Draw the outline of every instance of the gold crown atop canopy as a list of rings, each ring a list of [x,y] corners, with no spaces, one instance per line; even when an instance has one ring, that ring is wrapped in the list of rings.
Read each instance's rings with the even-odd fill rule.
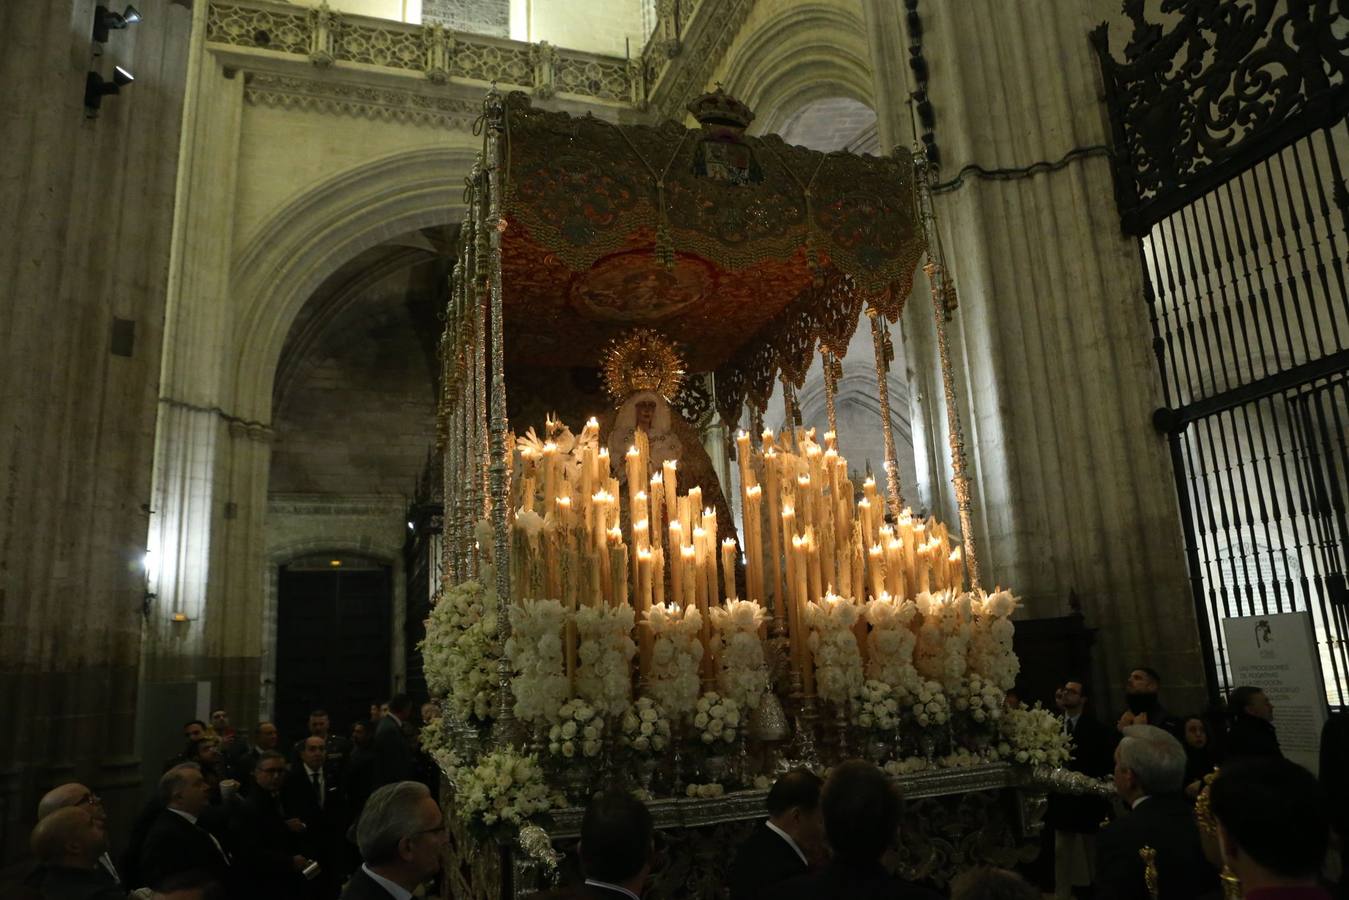
[[[714,91],[703,94],[688,104],[687,109],[699,123],[705,126],[710,125],[731,126],[741,129],[747,128],[756,115],[745,103],[727,94],[719,83]]]
[[[685,373],[683,358],[672,342],[651,329],[636,329],[610,342],[602,355],[602,370],[605,389],[616,404],[622,404],[626,399],[639,392],[650,391],[659,394],[669,402],[673,402],[682,386]]]

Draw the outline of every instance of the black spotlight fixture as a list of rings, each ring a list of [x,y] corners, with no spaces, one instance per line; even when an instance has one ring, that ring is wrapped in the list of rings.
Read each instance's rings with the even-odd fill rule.
[[[89,117],[95,117],[100,107],[104,96],[119,93],[120,88],[133,82],[135,78],[127,70],[120,66],[115,66],[112,82],[107,82],[96,72],[91,71],[87,73],[84,103]]]
[[[107,43],[110,30],[121,30],[140,22],[142,17],[138,10],[133,6],[129,5],[120,13],[110,10],[107,6],[97,5],[95,12],[95,18],[93,28],[93,40],[98,43]]]

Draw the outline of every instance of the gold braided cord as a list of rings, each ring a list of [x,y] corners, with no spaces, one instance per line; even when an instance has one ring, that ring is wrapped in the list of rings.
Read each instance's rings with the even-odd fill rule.
[[[927,238],[928,261],[923,268],[929,279],[946,410],[952,478],[957,504],[963,547],[963,559],[972,589],[981,587],[978,555],[974,533],[972,509],[973,500],[953,368],[946,328],[947,315],[955,308],[955,286],[949,279],[936,227],[929,182],[932,172],[925,158],[919,156],[915,162],[916,202]]]

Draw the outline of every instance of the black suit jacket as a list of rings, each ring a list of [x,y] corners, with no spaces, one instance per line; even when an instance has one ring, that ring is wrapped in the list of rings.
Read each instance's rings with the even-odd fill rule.
[[[391,900],[392,896],[386,889],[367,875],[362,868],[357,868],[346,884],[341,894],[341,900]]]
[[[728,874],[727,884],[731,900],[755,900],[772,896],[774,887],[784,881],[807,874],[808,866],[784,839],[767,827],[765,821],[757,827],[739,848]]]
[[[401,724],[393,715],[382,717],[376,730],[374,741],[374,772],[373,787],[377,788],[386,784],[410,779],[412,774],[412,752],[410,744],[403,732]]]
[[[1216,871],[1204,857],[1192,808],[1179,793],[1149,797],[1129,813],[1103,829],[1097,837],[1096,900],[1148,900],[1143,863],[1138,851],[1147,845],[1157,851],[1159,900],[1192,900],[1217,889],[1219,885]]]
[[[213,879],[227,886],[233,883],[233,867],[204,828],[189,822],[177,813],[163,808],[153,821],[141,846],[138,864],[139,879],[144,885],[155,886],[169,875],[190,871],[209,873]]]
[[[126,900],[127,893],[119,887],[105,868],[101,864],[90,870],[59,867],[43,867],[37,871],[31,883],[38,889],[43,900]]]
[[[1228,732],[1226,746],[1226,760],[1253,757],[1283,759],[1275,728],[1272,723],[1245,713],[1239,713],[1232,722]]]
[[[294,868],[293,857],[301,852],[297,835],[286,827],[285,819],[289,817],[283,810],[279,799],[260,789],[256,789],[239,804],[233,823],[235,840],[239,853],[240,880],[246,882],[250,897],[292,900],[304,893],[304,879]]]
[[[887,872],[878,863],[867,866],[854,866],[835,861],[819,871],[784,882],[771,894],[778,900],[941,900],[941,895],[928,889],[905,881]]]
[[[1079,716],[1072,734],[1075,746],[1072,757],[1065,768],[1097,778],[1107,776],[1113,769],[1112,753],[1114,744],[1112,731],[1085,712]],[[1104,798],[1079,795],[1050,794],[1046,820],[1055,830],[1083,834],[1095,834],[1110,811],[1108,803]]]

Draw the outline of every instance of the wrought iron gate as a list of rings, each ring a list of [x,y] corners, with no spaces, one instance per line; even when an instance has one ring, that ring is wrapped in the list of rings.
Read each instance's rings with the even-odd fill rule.
[[[1225,617],[1306,610],[1312,617],[1330,704],[1349,706],[1349,520],[1349,193],[1344,175],[1349,166],[1349,24],[1338,3],[1261,0],[1161,1],[1166,26],[1147,20],[1144,0],[1127,0],[1125,10],[1134,25],[1122,62],[1112,57],[1106,25],[1093,32],[1112,120],[1116,195],[1125,232],[1137,237],[1165,402],[1154,423],[1168,435],[1177,483],[1190,575],[1212,691],[1231,688],[1221,621]]]

